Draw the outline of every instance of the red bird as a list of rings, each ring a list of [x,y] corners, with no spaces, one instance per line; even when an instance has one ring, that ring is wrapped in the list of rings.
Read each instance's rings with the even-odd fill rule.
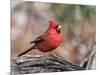
[[[62,37],[61,34],[61,29],[62,27],[57,23],[53,21],[51,21],[50,20],[49,25],[48,29],[40,36],[38,37],[33,41],[29,43],[34,43],[36,44],[29,49],[22,53],[18,55],[18,57],[25,54],[33,49],[37,49],[41,51],[42,52],[49,52],[57,48],[61,42]]]

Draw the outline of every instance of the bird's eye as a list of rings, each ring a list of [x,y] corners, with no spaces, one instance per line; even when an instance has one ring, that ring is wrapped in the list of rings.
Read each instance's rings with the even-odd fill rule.
[[[60,25],[56,25],[58,26],[54,27],[59,34],[61,31],[61,26]]]

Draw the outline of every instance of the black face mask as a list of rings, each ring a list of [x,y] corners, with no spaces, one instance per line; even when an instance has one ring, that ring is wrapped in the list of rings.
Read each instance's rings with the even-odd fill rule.
[[[57,32],[60,33],[61,32],[61,28],[60,30],[59,25],[55,26],[57,27],[54,27]]]

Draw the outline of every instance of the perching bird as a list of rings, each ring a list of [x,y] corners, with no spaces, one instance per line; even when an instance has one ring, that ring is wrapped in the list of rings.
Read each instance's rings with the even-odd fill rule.
[[[34,43],[36,44],[29,49],[18,55],[18,57],[23,55],[32,50],[33,49],[37,49],[41,51],[42,52],[50,52],[55,49],[60,45],[62,37],[61,34],[61,29],[62,27],[57,23],[53,21],[51,21],[50,20],[49,25],[48,29],[40,36],[38,37],[33,41],[29,43]]]

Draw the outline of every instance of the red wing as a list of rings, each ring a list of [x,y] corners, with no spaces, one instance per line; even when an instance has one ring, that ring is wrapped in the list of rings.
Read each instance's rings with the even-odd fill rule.
[[[42,35],[38,37],[33,41],[29,42],[32,43],[38,43],[44,41],[46,40],[44,39],[46,39],[48,35],[48,31],[45,31]]]
[[[29,43],[36,43],[44,41],[43,37],[41,36],[38,37],[34,40]]]

